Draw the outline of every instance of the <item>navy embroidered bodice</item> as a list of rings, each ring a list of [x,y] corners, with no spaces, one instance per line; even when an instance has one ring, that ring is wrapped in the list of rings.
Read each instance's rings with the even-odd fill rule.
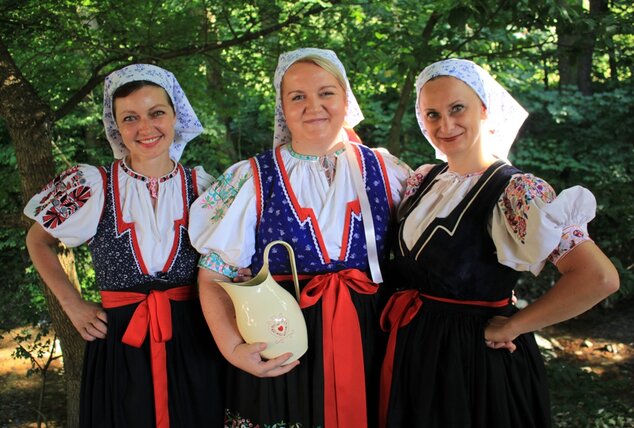
[[[256,191],[259,203],[255,253],[252,259],[251,269],[255,274],[262,268],[264,247],[270,242],[276,240],[284,240],[292,246],[295,254],[298,271],[305,274],[315,274],[338,271],[350,268],[368,271],[368,265],[365,238],[358,200],[349,202],[349,206],[355,208],[347,210],[346,226],[342,243],[342,258],[335,260],[329,258],[315,217],[310,208],[301,207],[288,187],[290,186],[279,148],[258,155],[251,160],[256,178]],[[360,160],[366,191],[371,205],[379,257],[382,261],[387,250],[387,236],[390,217],[389,186],[377,154],[365,146],[353,145]],[[275,274],[290,274],[290,265],[286,250],[280,247],[273,247],[269,255],[269,270]]]
[[[88,245],[91,252],[98,286],[100,290],[119,290],[150,283],[159,282],[168,285],[190,285],[196,282],[198,254],[190,244],[187,228],[189,207],[195,198],[192,170],[179,165],[180,173],[179,178],[172,178],[182,180],[184,214],[183,218],[174,220],[175,234],[170,255],[162,270],[152,275],[148,272],[139,249],[134,224],[125,223],[122,217],[118,185],[119,162],[117,161],[102,169],[106,194],[103,212],[95,235]]]

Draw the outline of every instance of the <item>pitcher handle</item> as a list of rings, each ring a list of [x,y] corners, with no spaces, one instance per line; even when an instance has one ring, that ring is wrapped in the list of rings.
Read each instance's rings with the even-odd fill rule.
[[[300,301],[300,291],[298,277],[296,268],[294,252],[290,244],[284,241],[280,240],[276,240],[269,243],[265,248],[263,256],[264,261],[263,266],[267,272],[269,271],[268,266],[268,257],[270,248],[277,244],[281,244],[288,250],[291,269],[297,300]]]

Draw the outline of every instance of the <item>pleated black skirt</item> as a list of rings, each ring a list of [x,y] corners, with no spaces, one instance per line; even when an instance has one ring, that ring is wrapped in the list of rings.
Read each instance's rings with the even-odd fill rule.
[[[324,428],[324,382],[323,349],[322,304],[318,303],[303,310],[308,332],[308,350],[300,360],[300,364],[289,373],[275,378],[257,378],[232,366],[228,369],[227,390],[227,407],[224,427],[236,428],[251,427]],[[380,370],[386,339],[379,326],[379,318],[380,312],[378,295],[363,295],[350,290],[351,297],[359,319],[364,361],[358,363],[365,372],[365,390],[367,406],[367,419],[370,427],[377,427],[378,415],[378,393]],[[365,428],[361,424],[357,428]]]
[[[149,333],[140,349],[122,343],[121,339],[138,304],[106,310],[108,319],[108,333],[106,339],[87,342],[82,380],[80,411],[80,423],[81,427],[133,428],[156,427]],[[218,351],[203,317],[199,301],[195,299],[188,301],[171,301],[173,337],[166,344],[170,427],[223,427],[223,394],[224,379],[226,362]]]
[[[494,350],[486,347],[484,340],[486,321],[495,315],[509,316],[516,310],[512,307],[494,309],[461,305],[425,300],[421,309],[408,325],[399,330],[395,352],[391,391],[388,412],[388,427],[397,428],[405,427],[518,428],[546,428],[552,426],[546,374],[542,358],[532,334],[524,334],[513,341],[518,348],[512,353],[503,349]]]

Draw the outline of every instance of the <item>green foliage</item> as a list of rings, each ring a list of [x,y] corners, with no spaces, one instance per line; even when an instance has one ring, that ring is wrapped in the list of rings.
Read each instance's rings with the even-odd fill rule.
[[[77,162],[103,166],[113,159],[101,125],[102,81],[107,73],[133,62],[152,62],[169,69],[176,75],[206,130],[188,145],[181,162],[188,166],[201,165],[215,177],[231,164],[270,147],[272,138],[274,98],[272,79],[279,53],[300,47],[310,46],[334,49],[346,67],[355,94],[366,117],[356,129],[368,146],[386,146],[402,96],[409,97],[399,131],[401,158],[413,167],[435,161],[432,148],[422,135],[414,116],[413,94],[401,93],[406,78],[434,61],[451,56],[472,59],[491,71],[531,113],[510,158],[519,167],[547,180],[558,192],[577,183],[591,189],[598,201],[597,217],[589,225],[591,235],[621,272],[621,296],[634,296],[634,182],[634,95],[632,87],[634,64],[634,7],[629,0],[607,1],[608,10],[592,16],[581,1],[441,0],[425,2],[414,0],[365,1],[283,0],[127,1],[103,0],[26,0],[0,2],[0,39],[27,80],[58,117],[52,132],[53,152],[58,172]],[[0,215],[7,219],[0,230],[0,263],[3,267],[0,331],[27,325],[48,326],[45,300],[38,279],[24,247],[24,233],[15,222],[23,206],[20,182],[8,132],[0,119]],[[634,413],[620,400],[611,400],[612,389],[626,395],[628,386],[617,380],[605,383],[556,359],[549,361],[550,379],[559,386],[552,396],[557,426],[619,427],[633,425]],[[595,95],[587,97],[558,86],[560,55],[558,42],[561,31],[582,35],[595,34],[592,79]],[[559,273],[548,264],[537,279],[528,273],[520,281],[517,295],[530,300],[552,286]],[[89,252],[85,246],[74,250],[83,295],[90,300],[98,300]],[[24,346],[15,355],[30,358],[52,344],[28,332],[19,337]]]
[[[600,247],[617,262],[623,280],[621,294],[626,296],[634,293],[634,284],[631,280],[634,260],[632,231],[634,227],[634,116],[628,107],[634,102],[634,90],[630,87],[624,87],[584,97],[572,90],[554,91],[535,89],[522,95],[522,104],[531,112],[519,140],[514,146],[511,159],[519,168],[531,172],[547,181],[558,191],[576,185],[581,185],[592,191],[597,200],[597,217],[589,225],[589,232]],[[542,287],[549,286],[542,281]]]
[[[53,130],[53,153],[59,172],[78,163],[97,165],[109,163],[112,159],[112,152],[104,134],[101,113],[101,99],[93,91],[84,101],[80,103],[74,111],[57,121]]]
[[[31,376],[35,374],[45,375],[45,373],[53,359],[61,358],[56,336],[50,336],[50,323],[40,323],[37,328],[31,329],[24,329],[14,335],[13,339],[18,345],[10,356],[15,359],[26,359],[31,361],[31,367],[27,372],[27,376]]]
[[[513,150],[511,160],[521,168],[547,180],[558,191],[579,183],[593,191],[598,201],[597,219],[590,223],[590,234],[613,260],[621,273],[623,295],[634,294],[633,215],[634,122],[632,81],[634,34],[634,6],[623,0],[611,1],[607,12],[592,17],[578,1],[440,0],[432,3],[409,0],[370,1],[264,0],[246,3],[238,0],[125,2],[110,0],[27,0],[0,3],[0,36],[22,73],[59,117],[53,129],[54,154],[58,172],[75,163],[107,164],[113,159],[101,125],[101,83],[80,93],[89,82],[102,82],[105,74],[132,62],[154,62],[173,71],[205,127],[205,132],[189,144],[181,161],[188,166],[201,165],[215,177],[231,164],[270,147],[272,138],[274,97],[272,78],[279,53],[307,45],[335,50],[346,67],[355,94],[366,116],[356,130],[368,145],[386,147],[406,76],[423,68],[427,63],[448,57],[464,57],[480,63],[517,97],[531,114]],[[0,230],[0,259],[5,269],[5,293],[0,294],[0,306],[13,308],[1,323],[8,325],[36,322],[44,317],[44,300],[24,249],[24,234],[8,226]],[[580,33],[596,32],[593,77],[595,96],[585,97],[567,89],[558,90],[558,31],[571,29]],[[0,120],[0,214],[18,216],[23,204],[15,158],[7,131]],[[413,167],[435,161],[432,149],[421,133],[415,118],[411,92],[400,127],[401,158]],[[84,293],[94,299],[94,276],[86,248],[77,250],[77,266]],[[528,295],[546,290],[558,274],[548,266],[537,279],[527,275],[520,284]],[[77,105],[71,101],[77,93],[85,94]],[[302,16],[317,7],[321,12]],[[284,21],[299,16],[294,23]]]
[[[621,233],[631,224],[631,210],[620,198],[630,181],[627,163],[631,158],[631,149],[620,155],[616,144],[605,144],[603,135],[628,132],[629,127],[616,127],[610,123],[626,123],[626,109],[609,110],[613,114],[598,114],[623,95],[621,106],[631,99],[631,92],[610,92],[587,99],[538,89],[556,82],[556,50],[554,26],[559,22],[591,28],[605,28],[609,37],[600,40],[624,53],[631,48],[632,8],[624,2],[612,2],[613,12],[592,23],[584,10],[565,2],[546,1],[538,3],[483,0],[467,3],[455,0],[436,1],[433,7],[407,0],[334,5],[328,2],[304,1],[295,2],[261,1],[246,5],[242,2],[132,2],[125,5],[107,0],[96,2],[27,1],[6,5],[3,33],[15,35],[12,53],[25,74],[52,108],[58,108],[96,72],[102,74],[131,61],[150,61],[171,49],[181,49],[234,39],[282,21],[319,4],[325,11],[251,42],[233,44],[224,49],[164,58],[160,64],[175,72],[207,130],[186,149],[183,162],[191,166],[199,164],[216,176],[232,163],[270,147],[273,119],[272,75],[279,52],[307,45],[335,49],[346,65],[352,85],[367,117],[357,130],[368,145],[385,147],[405,72],[446,56],[470,57],[491,69],[501,82],[515,93],[523,91],[523,100],[532,114],[514,153],[515,163],[549,180],[558,190],[580,182],[601,196],[598,219],[592,225],[594,236],[628,267],[632,262]],[[101,127],[101,86],[97,86],[77,107],[57,121],[53,135],[54,149],[59,171],[74,163],[106,164],[112,159]],[[410,101],[401,125],[402,158],[412,166],[434,161],[432,148],[420,134]],[[0,199],[3,207],[20,207],[17,175],[10,173],[16,165],[1,126],[0,162],[7,167]],[[429,38],[421,39],[423,30],[434,13],[439,19]],[[607,165],[593,159],[620,159]],[[617,141],[627,141],[624,134]]]
[[[92,266],[91,256],[87,246],[84,245],[73,249],[75,260],[75,266],[80,284],[81,289],[81,293],[84,299],[91,301],[100,301],[99,293],[96,284],[96,279],[94,270]]]
[[[546,365],[549,382],[555,386],[551,388],[552,413],[555,427],[564,428],[580,427],[587,428],[630,427],[634,426],[634,412],[626,398],[631,392],[631,387],[626,380],[617,378],[605,379],[591,372],[587,372],[561,359],[551,359]]]
[[[0,229],[0,264],[3,268],[3,280],[2,293],[0,293],[0,307],[5,308],[0,319],[0,331],[8,330],[17,326],[28,324],[35,324],[47,318],[46,306],[42,291],[39,285],[37,275],[31,265],[24,247],[24,239],[25,235],[23,231],[14,229]]]

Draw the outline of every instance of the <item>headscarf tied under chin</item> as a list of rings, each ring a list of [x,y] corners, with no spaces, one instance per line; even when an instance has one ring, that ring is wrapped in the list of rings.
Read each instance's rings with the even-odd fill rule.
[[[437,158],[446,161],[446,157],[432,142],[424,125],[419,105],[421,88],[431,79],[440,76],[451,76],[461,80],[474,90],[481,100],[487,110],[487,119],[483,122],[482,133],[482,139],[484,150],[498,158],[507,161],[508,153],[520,128],[528,115],[526,111],[489,73],[471,61],[458,59],[448,59],[431,64],[420,73],[416,81],[416,91],[417,95],[415,108],[417,120],[424,135],[435,150]]]
[[[301,48],[296,50],[284,53],[280,55],[274,77],[274,85],[276,92],[275,121],[274,138],[273,146],[276,147],[283,144],[291,142],[291,136],[284,115],[282,105],[281,86],[283,77],[291,65],[308,56],[317,56],[329,62],[340,70],[346,84],[347,113],[346,113],[344,125],[351,128],[355,126],[364,119],[363,115],[349,84],[344,66],[333,51],[329,50],[314,48]]]
[[[122,159],[129,153],[124,144],[113,113],[113,95],[116,89],[129,82],[144,80],[150,81],[159,85],[167,92],[173,103],[176,117],[175,132],[174,140],[169,149],[170,158],[177,162],[180,158],[187,143],[198,135],[203,132],[203,128],[180,85],[172,73],[157,66],[146,64],[134,64],[115,71],[106,77],[104,85],[103,114],[103,121],[107,138],[110,144],[116,159]]]

